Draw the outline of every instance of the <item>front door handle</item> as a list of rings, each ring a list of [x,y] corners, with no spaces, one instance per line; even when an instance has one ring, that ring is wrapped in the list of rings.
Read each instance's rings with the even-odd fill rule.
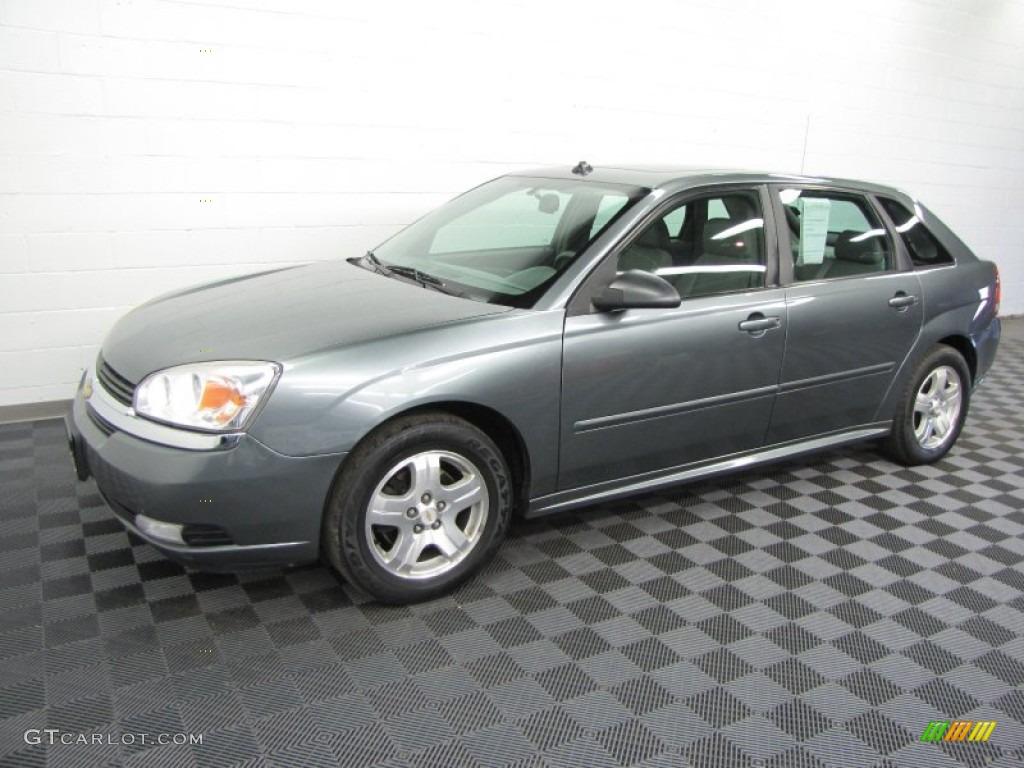
[[[766,316],[760,313],[754,313],[749,316],[747,320],[740,322],[738,326],[739,330],[750,333],[753,335],[763,335],[766,331],[777,328],[781,325],[780,317],[770,316]]]
[[[889,306],[894,308],[901,312],[905,312],[909,307],[917,303],[918,298],[914,295],[909,295],[902,291],[898,291],[888,302]]]

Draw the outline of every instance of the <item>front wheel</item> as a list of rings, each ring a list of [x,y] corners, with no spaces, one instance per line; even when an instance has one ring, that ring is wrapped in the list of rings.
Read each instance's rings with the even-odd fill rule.
[[[964,424],[968,410],[970,395],[970,373],[962,355],[951,347],[939,346],[934,349],[921,361],[907,385],[896,414],[893,430],[884,445],[887,454],[901,463],[908,465],[932,463],[946,455],[956,441]]]
[[[401,603],[427,599],[442,594],[473,573],[499,545],[508,527],[513,504],[512,483],[506,461],[491,439],[471,424],[449,414],[435,413],[398,418],[368,436],[350,455],[332,490],[325,516],[323,546],[328,559],[343,576],[382,602]]]

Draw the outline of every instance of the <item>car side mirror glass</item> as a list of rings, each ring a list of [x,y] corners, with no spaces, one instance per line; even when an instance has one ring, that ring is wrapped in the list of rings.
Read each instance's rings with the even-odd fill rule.
[[[630,309],[653,308],[674,308],[680,305],[681,297],[674,287],[666,280],[656,275],[640,270],[629,270],[618,276],[615,280],[593,299],[593,306],[600,311],[620,311]]]

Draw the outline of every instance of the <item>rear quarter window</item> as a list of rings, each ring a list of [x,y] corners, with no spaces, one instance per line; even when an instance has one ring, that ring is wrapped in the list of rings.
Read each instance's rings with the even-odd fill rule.
[[[922,268],[955,264],[954,258],[935,236],[926,228],[920,217],[895,200],[879,197],[879,201],[889,216],[909,253],[915,267]]]

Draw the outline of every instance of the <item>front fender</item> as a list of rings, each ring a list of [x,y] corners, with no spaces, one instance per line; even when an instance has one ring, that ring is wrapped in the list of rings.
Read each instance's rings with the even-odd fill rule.
[[[562,310],[539,312],[511,312],[423,330],[345,348],[322,351],[284,364],[284,371],[271,398],[250,431],[259,440],[281,454],[299,456],[347,452],[378,425],[406,411],[442,402],[457,402],[486,407],[501,414],[518,430],[531,460],[532,495],[553,491],[557,474],[563,314]]]

